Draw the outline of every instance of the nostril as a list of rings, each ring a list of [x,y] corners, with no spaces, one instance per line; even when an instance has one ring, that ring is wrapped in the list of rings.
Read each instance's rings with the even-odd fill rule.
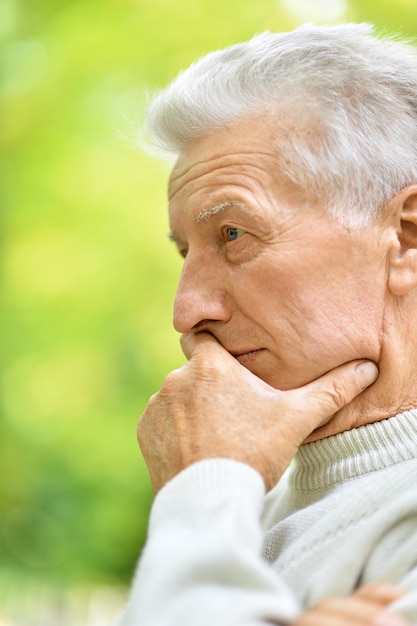
[[[210,332],[208,331],[207,330],[207,326],[211,323],[209,322],[213,322],[215,320],[211,320],[205,319],[207,320],[203,320],[194,325],[192,329],[195,332],[200,332],[205,331]]]

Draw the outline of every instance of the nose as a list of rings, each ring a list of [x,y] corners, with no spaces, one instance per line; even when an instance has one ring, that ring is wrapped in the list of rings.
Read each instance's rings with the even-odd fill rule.
[[[232,315],[232,309],[231,302],[224,284],[224,278],[219,268],[213,266],[201,259],[197,258],[192,259],[190,252],[185,260],[174,302],[174,328],[181,333],[189,333],[206,326],[213,322],[219,321],[226,322],[230,320]]]

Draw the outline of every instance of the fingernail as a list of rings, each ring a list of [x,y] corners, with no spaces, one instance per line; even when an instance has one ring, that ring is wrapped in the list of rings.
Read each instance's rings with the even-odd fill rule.
[[[390,613],[386,612],[378,614],[372,621],[372,626],[407,626],[409,623],[405,618],[397,614]]]
[[[364,389],[373,383],[377,378],[379,374],[379,371],[376,365],[371,361],[362,362],[356,366],[356,370],[360,384],[361,388]]]

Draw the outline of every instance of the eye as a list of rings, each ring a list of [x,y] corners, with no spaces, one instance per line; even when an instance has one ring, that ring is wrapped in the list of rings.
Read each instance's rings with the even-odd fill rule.
[[[226,241],[230,242],[233,241],[237,240],[245,231],[239,228],[235,227],[225,227],[224,230],[224,234]]]

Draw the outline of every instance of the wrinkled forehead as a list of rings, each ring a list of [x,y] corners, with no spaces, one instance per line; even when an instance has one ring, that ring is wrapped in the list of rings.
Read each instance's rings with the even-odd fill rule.
[[[270,216],[284,212],[289,208],[299,210],[309,206],[312,210],[316,205],[308,195],[287,177],[283,176],[276,155],[272,149],[261,150],[250,147],[229,151],[224,145],[222,151],[209,151],[203,156],[189,153],[181,156],[174,168],[169,182],[169,209],[170,221],[175,221],[185,214],[192,216],[195,221],[200,214],[207,216],[209,210],[211,216],[231,207],[245,207],[253,214],[261,216],[266,212]]]
[[[277,131],[276,124],[270,115],[246,118],[228,126],[211,132],[187,145],[179,155],[173,169],[169,180],[168,193],[170,198],[180,191],[184,185],[213,171],[220,173],[228,167],[238,163],[256,166],[259,159],[269,163],[272,167],[273,161],[277,161],[276,138]]]
[[[291,109],[281,104],[241,118],[226,126],[214,130],[186,145],[179,155],[172,171],[168,187],[168,193],[170,201],[190,181],[204,176],[211,171],[216,171],[218,181],[220,175],[233,165],[241,167],[252,166],[252,172],[259,168],[272,179],[279,179],[279,187],[283,184],[297,188],[297,194],[303,196],[303,200],[309,202],[311,198],[308,189],[301,189],[303,178],[299,171],[295,164],[291,160],[294,155],[293,144],[308,139],[314,143],[316,134],[320,132],[315,116],[310,112],[304,110],[302,116],[296,105]]]

